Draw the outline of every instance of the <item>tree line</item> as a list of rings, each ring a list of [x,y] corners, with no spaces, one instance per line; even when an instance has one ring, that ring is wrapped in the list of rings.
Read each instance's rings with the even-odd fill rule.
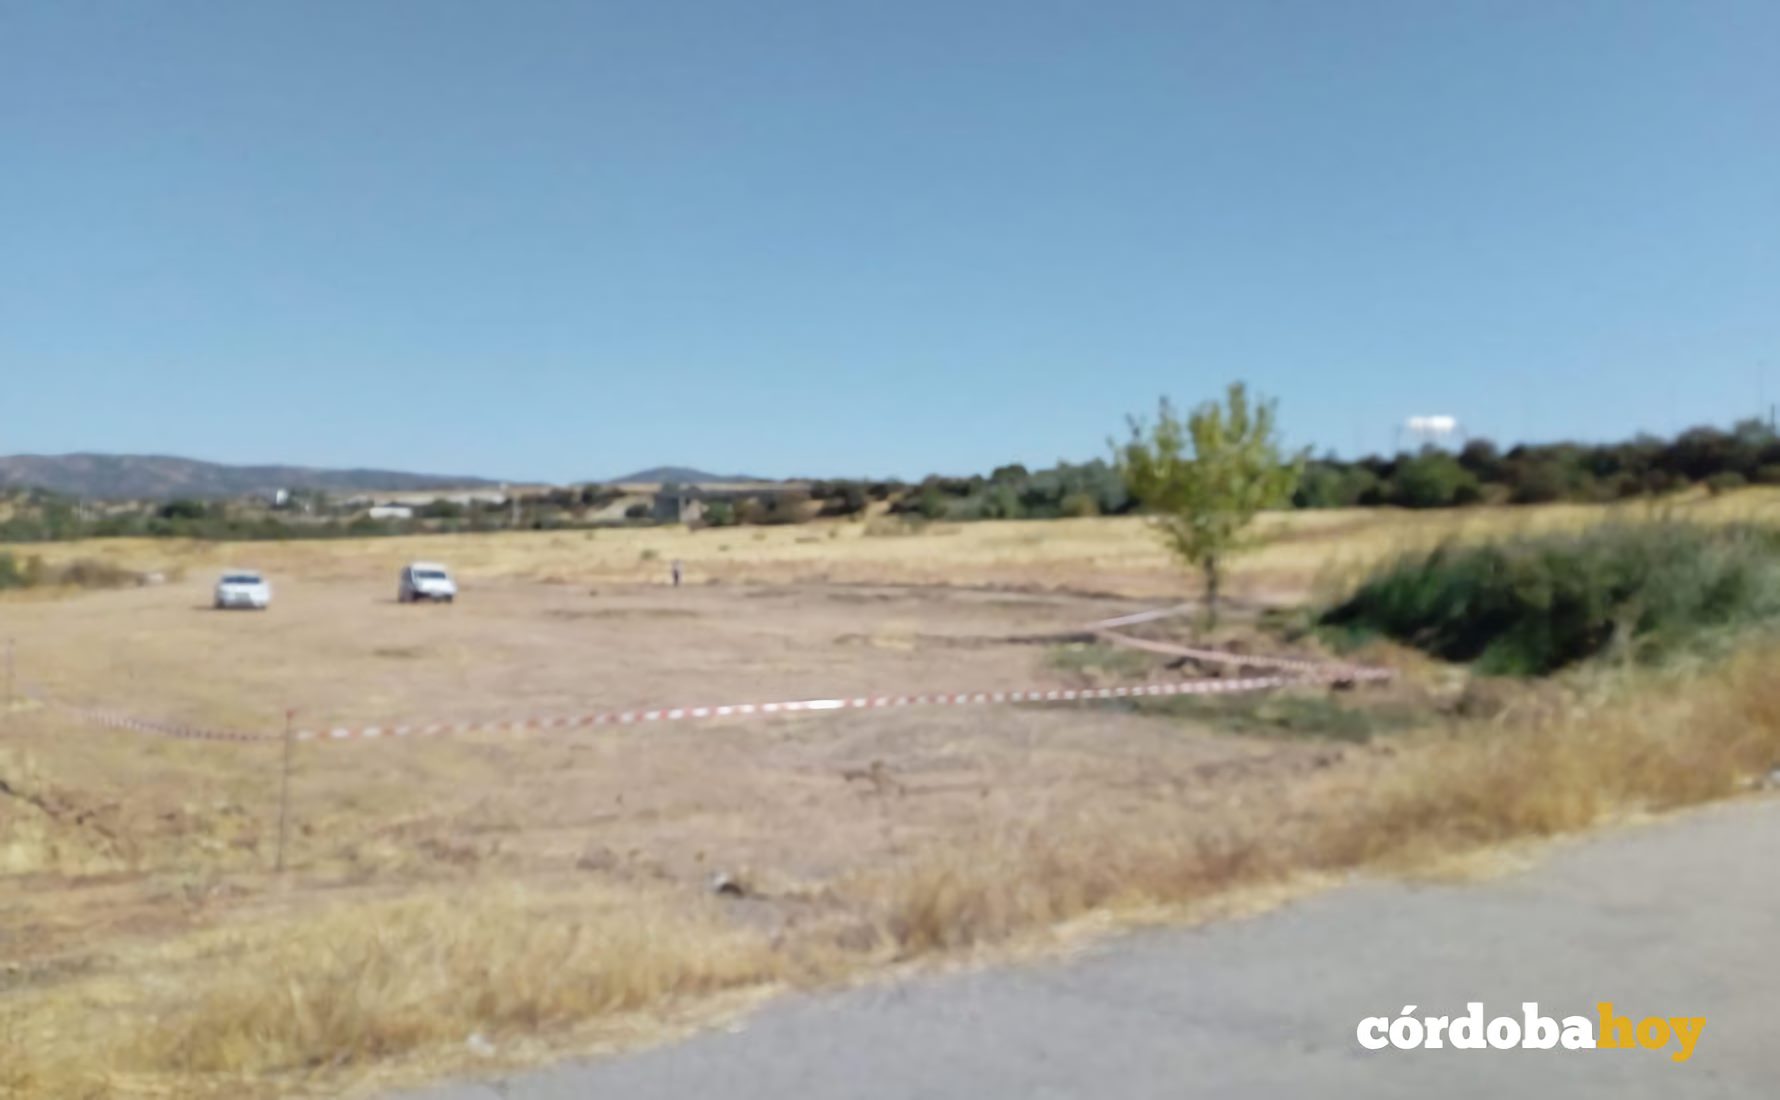
[[[1780,436],[1765,422],[1749,418],[1729,428],[1695,427],[1667,439],[1645,434],[1621,442],[1525,444],[1504,449],[1486,438],[1472,438],[1455,449],[1429,448],[1356,458],[1290,456],[1300,475],[1288,496],[1275,506],[1303,508],[1368,507],[1445,508],[1484,503],[1608,502],[1701,487],[1716,493],[1748,484],[1780,484]],[[177,500],[98,510],[41,489],[0,493],[0,542],[28,542],[88,537],[176,537],[210,539],[266,539],[358,537],[440,531],[573,528],[591,524],[590,515],[623,495],[614,487],[595,484],[547,490],[521,499],[516,509],[504,504],[462,504],[441,500],[419,507],[413,520],[378,520],[340,508],[320,496],[307,514],[220,501]],[[876,508],[916,520],[1050,519],[1154,511],[1133,494],[1116,445],[1111,460],[1065,461],[1037,470],[1010,463],[978,476],[930,476],[914,483],[887,478],[810,480],[805,488],[765,491],[758,498],[710,502],[703,525],[798,523],[808,519],[856,517]],[[654,523],[648,504],[636,504],[626,515],[626,523]]]
[[[1489,503],[1607,502],[1701,487],[1716,492],[1748,484],[1780,484],[1780,438],[1765,421],[1749,419],[1729,428],[1695,427],[1667,439],[1643,434],[1622,442],[1523,444],[1504,449],[1486,438],[1471,438],[1456,449],[1431,448],[1347,459],[1328,454],[1303,460],[1301,475],[1284,505],[1299,508],[1372,507],[1443,508]],[[962,477],[933,476],[895,491],[891,511],[934,519],[957,520],[1117,515],[1141,509],[1115,464],[1098,460],[1031,471],[1020,465],[1005,465],[986,475]]]

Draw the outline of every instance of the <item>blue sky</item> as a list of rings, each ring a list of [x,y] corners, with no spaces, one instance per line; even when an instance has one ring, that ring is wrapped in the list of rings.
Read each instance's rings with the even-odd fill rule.
[[[769,475],[964,472],[1104,454],[1106,437],[1164,393],[1190,404],[1237,377],[1278,398],[1291,439],[1344,452],[1388,447],[1403,416],[1445,412],[1500,440],[1613,437],[1739,418],[1780,400],[1780,3],[1754,2],[926,2],[128,3],[12,0],[0,6],[0,453],[92,449],[573,480],[665,461]]]

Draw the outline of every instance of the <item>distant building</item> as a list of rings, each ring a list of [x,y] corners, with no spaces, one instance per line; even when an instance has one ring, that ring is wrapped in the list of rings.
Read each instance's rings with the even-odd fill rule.
[[[387,503],[388,504],[375,504],[368,508],[366,513],[369,518],[376,519],[413,519],[415,509],[411,505]]]
[[[374,494],[359,494],[346,499],[345,503],[352,507],[365,507],[375,505],[403,505],[416,507],[437,501],[454,503],[466,507],[477,504],[506,505],[512,495],[507,491],[492,489],[471,489],[467,490],[426,490],[383,492]]]

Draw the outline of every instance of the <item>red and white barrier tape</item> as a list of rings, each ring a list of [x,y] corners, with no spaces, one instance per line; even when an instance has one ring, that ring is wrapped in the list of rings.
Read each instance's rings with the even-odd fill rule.
[[[333,740],[424,737],[479,731],[522,731],[644,724],[690,720],[847,710],[868,710],[922,706],[1063,702],[1163,696],[1222,694],[1258,691],[1303,682],[1369,680],[1383,678],[1379,670],[1342,670],[1330,675],[1282,675],[1221,679],[1203,679],[1091,689],[1050,689],[808,699],[754,704],[729,704],[603,712],[571,716],[548,716],[439,724],[380,726],[297,731],[297,740]]]
[[[1175,607],[1145,611],[1098,621],[1087,625],[1086,631],[1115,644],[1165,655],[1180,656],[1204,662],[1233,666],[1276,668],[1310,672],[1329,672],[1344,670],[1346,679],[1384,679],[1394,675],[1387,670],[1312,659],[1238,653],[1135,638],[1119,632],[1118,628],[1190,614],[1194,610],[1189,604]]]
[[[432,737],[479,731],[525,731],[653,724],[663,722],[817,712],[933,706],[1065,702],[1148,697],[1245,693],[1304,683],[1349,683],[1390,679],[1391,670],[1295,658],[1238,654],[1131,638],[1113,629],[1182,614],[1181,608],[1132,614],[1091,624],[1085,629],[1116,644],[1226,665],[1276,668],[1283,671],[1271,675],[1179,681],[1087,689],[1032,689],[930,694],[862,696],[597,712],[566,716],[539,716],[423,724],[381,725],[298,730],[290,736],[299,741],[326,741]],[[38,699],[96,725],[179,739],[238,742],[278,742],[284,735],[207,729],[58,701],[33,692]]]
[[[282,735],[208,729],[142,717],[116,711],[87,707],[58,700],[33,693],[33,697],[43,704],[66,712],[89,724],[104,727],[179,739],[234,742],[265,742],[282,740]]]

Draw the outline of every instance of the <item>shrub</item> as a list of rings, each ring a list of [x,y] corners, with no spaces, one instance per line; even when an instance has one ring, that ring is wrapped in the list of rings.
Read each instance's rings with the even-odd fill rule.
[[[1731,490],[1744,487],[1747,483],[1747,479],[1740,473],[1733,470],[1724,470],[1713,474],[1706,478],[1704,483],[1711,494],[1716,495]]]
[[[1412,508],[1446,507],[1475,502],[1479,495],[1479,484],[1476,476],[1460,464],[1457,459],[1443,452],[1429,450],[1403,463],[1396,474],[1396,503]]]
[[[46,571],[47,583],[86,588],[110,588],[131,586],[139,582],[139,574],[107,562],[91,559],[77,559],[65,565]]]
[[[768,495],[765,499],[751,498],[743,502],[738,512],[741,522],[759,525],[778,525],[802,523],[809,519],[808,510],[810,495],[800,490],[787,490]]]
[[[32,583],[32,571],[30,561],[21,564],[13,554],[0,551],[0,590],[26,587]]]
[[[41,586],[66,586],[84,588],[106,588],[125,587],[139,583],[138,573],[95,559],[78,559],[59,566],[48,566],[36,555],[21,562],[12,554],[0,551],[0,590]]]
[[[1070,493],[1064,497],[1060,503],[1059,510],[1060,515],[1071,518],[1092,517],[1100,514],[1099,502],[1093,494],[1078,491]]]
[[[1558,462],[1547,460],[1524,462],[1514,468],[1516,472],[1512,479],[1513,489],[1511,499],[1514,503],[1530,504],[1554,502],[1565,498],[1572,490],[1570,479],[1566,470]]]
[[[202,501],[181,498],[168,501],[157,510],[160,518],[171,520],[201,520],[210,516],[210,508]]]
[[[1321,618],[1324,624],[1356,635],[1382,634],[1449,661],[1475,661],[1482,672],[1540,676],[1618,647],[1634,659],[1653,659],[1727,631],[1780,615],[1780,532],[1751,527],[1704,528],[1676,522],[1637,526],[1608,525],[1578,534],[1552,535],[1473,546],[1446,545],[1424,555],[1411,555],[1383,568]]]
[[[423,505],[415,511],[415,515],[421,518],[432,519],[445,519],[450,520],[461,519],[465,514],[466,510],[462,504],[448,499],[436,499]]]
[[[857,481],[838,481],[834,482],[817,482],[812,486],[810,497],[820,503],[819,515],[826,517],[849,516],[856,515],[865,510],[869,499],[867,486]]]

